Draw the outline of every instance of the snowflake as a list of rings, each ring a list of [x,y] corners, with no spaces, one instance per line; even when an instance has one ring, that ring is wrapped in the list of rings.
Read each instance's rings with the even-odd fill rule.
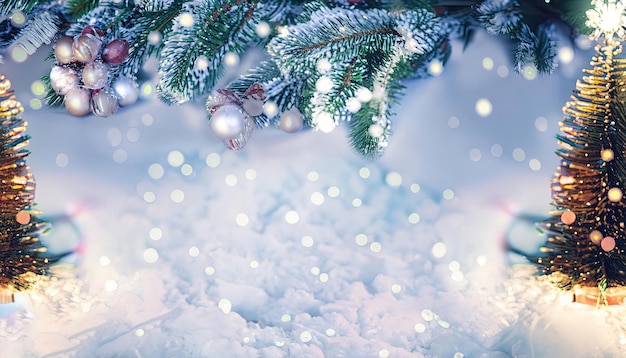
[[[592,0],[592,3],[596,8],[587,10],[586,15],[588,19],[585,24],[594,29],[593,33],[590,35],[597,40],[603,34],[607,39],[616,36],[620,39],[624,39],[626,34],[625,28],[626,24],[626,16],[623,14],[626,9],[626,3],[615,0]]]

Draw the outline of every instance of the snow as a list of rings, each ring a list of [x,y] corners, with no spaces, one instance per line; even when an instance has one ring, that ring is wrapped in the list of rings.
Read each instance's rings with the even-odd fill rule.
[[[439,76],[407,83],[406,95],[396,109],[393,134],[385,157],[373,162],[360,158],[347,146],[345,124],[328,134],[318,132],[284,133],[277,129],[258,130],[243,151],[231,152],[209,131],[202,102],[167,108],[149,97],[109,118],[73,118],[61,110],[27,108],[33,97],[28,86],[47,70],[39,54],[25,64],[6,63],[0,70],[11,77],[32,135],[28,162],[37,179],[37,206],[54,225],[45,239],[52,251],[76,251],[57,271],[53,279],[17,296],[17,303],[0,306],[0,357],[535,357],[558,356],[581,357],[618,356],[626,352],[623,307],[600,308],[570,303],[571,296],[534,277],[534,268],[506,250],[507,244],[532,252],[541,241],[532,224],[550,208],[549,182],[557,162],[555,139],[562,108],[592,52],[576,49],[572,62],[560,64],[555,74],[529,80],[513,72],[507,44],[481,32],[465,51],[456,43],[452,58]]]

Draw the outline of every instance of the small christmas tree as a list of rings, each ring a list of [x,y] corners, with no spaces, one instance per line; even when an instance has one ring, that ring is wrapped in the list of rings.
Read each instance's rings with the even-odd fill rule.
[[[612,287],[626,286],[626,202],[623,194],[626,189],[626,59],[616,57],[622,50],[620,43],[613,36],[624,36],[624,5],[613,2],[609,7],[599,8],[589,13],[591,25],[597,19],[597,30],[594,36],[605,35],[604,44],[596,44],[596,53],[591,62],[592,68],[584,70],[585,76],[577,82],[574,93],[563,109],[565,116],[560,125],[562,134],[557,136],[559,147],[557,153],[562,159],[552,182],[553,202],[555,209],[551,218],[543,224],[549,234],[546,245],[542,249],[548,256],[535,258],[546,274],[551,274],[559,287],[566,289],[581,287],[597,287],[599,291],[597,296],[598,302],[609,303],[607,292]],[[618,21],[611,21],[605,16],[612,16]],[[601,5],[605,6],[604,2],[596,1]],[[614,26],[607,29],[606,25]]]
[[[36,217],[37,211],[33,210],[35,183],[33,176],[25,162],[25,158],[29,153],[26,148],[29,138],[25,133],[26,125],[21,116],[23,108],[13,95],[10,81],[0,74],[0,303],[12,301],[12,291],[27,289],[35,282],[38,275],[45,274],[49,264],[49,259],[41,256],[46,249],[37,238],[47,224]]]

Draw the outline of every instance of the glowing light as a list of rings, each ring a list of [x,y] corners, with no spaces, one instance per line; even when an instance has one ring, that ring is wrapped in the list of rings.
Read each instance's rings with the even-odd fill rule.
[[[416,213],[411,213],[408,217],[408,222],[412,224],[416,224],[420,222],[420,215]]]
[[[69,159],[68,155],[64,153],[59,153],[61,154],[58,154],[55,160],[55,162],[57,166],[62,168],[67,166],[69,163]]]
[[[360,233],[355,236],[355,241],[357,245],[361,246],[365,246],[368,242],[368,237],[364,234]]]
[[[372,242],[370,245],[370,250],[373,252],[377,253],[381,251],[382,249],[382,245],[378,242]]]
[[[538,131],[543,132],[547,131],[548,127],[548,122],[546,118],[541,116],[536,118],[534,123],[535,127]]]
[[[34,81],[31,85],[31,91],[34,95],[38,96],[42,96],[45,95],[46,91],[46,87],[43,82],[39,81]]]
[[[437,60],[433,60],[428,66],[428,73],[433,76],[437,76],[441,74],[443,71],[443,65],[441,61]]]
[[[328,273],[321,273],[319,276],[319,278],[320,282],[324,282],[322,283],[328,282],[329,278],[329,277]]]
[[[307,173],[307,179],[311,182],[315,182],[319,180],[319,173],[315,171],[311,171]]]
[[[454,271],[451,275],[452,280],[459,282],[461,282],[462,281],[464,276],[462,272],[458,271]]]
[[[327,330],[326,328],[325,334],[330,337],[334,336],[336,333],[334,329],[330,328],[328,328]]]
[[[389,352],[387,349],[382,349],[381,351],[380,349],[378,356],[381,358],[388,358],[390,353]]]
[[[171,192],[170,196],[171,200],[176,203],[180,203],[184,201],[184,198],[185,196],[183,191],[179,189],[175,189]]]
[[[385,181],[389,186],[396,187],[400,186],[402,183],[402,177],[399,173],[395,172],[389,172],[385,177]]]
[[[148,263],[155,263],[158,259],[159,256],[157,250],[153,248],[149,248],[145,250],[144,249],[143,256],[144,260]]]
[[[138,337],[140,337],[144,336],[145,332],[143,329],[140,328],[135,331],[135,335]]]
[[[296,211],[292,210],[289,210],[285,215],[285,221],[290,224],[295,224],[299,222],[299,215]]]
[[[362,105],[360,101],[355,97],[350,97],[346,102],[346,107],[351,113],[355,113],[359,111],[360,110]]]
[[[194,66],[197,70],[204,71],[208,69],[209,65],[209,61],[207,57],[203,55],[200,55],[195,61]]]
[[[193,167],[189,164],[183,164],[180,168],[181,174],[185,176],[188,176],[192,174],[193,172]]]
[[[401,292],[402,288],[401,286],[397,284],[393,284],[391,287],[391,291],[396,294]]]
[[[123,148],[119,148],[115,150],[112,157],[114,162],[118,163],[122,163],[126,161],[127,159],[127,154],[126,150],[122,149]]]
[[[18,47],[14,47],[11,51],[11,56],[13,60],[17,63],[21,63],[26,61],[28,57],[28,55],[26,51],[21,47],[17,46]]]
[[[250,265],[249,263],[250,268],[255,269],[259,268],[260,264],[257,260],[254,260],[250,261]]]
[[[146,126],[150,126],[152,125],[154,121],[154,118],[151,114],[147,113],[146,113],[141,116],[141,123]]]
[[[238,65],[240,60],[239,55],[233,52],[229,52],[225,54],[224,59],[224,64],[228,67],[234,67]]]
[[[169,152],[167,158],[167,162],[173,167],[177,167],[181,166],[184,162],[184,155],[179,151],[174,150],[174,151]]]
[[[312,267],[310,270],[311,274],[313,274],[313,275],[317,276],[320,274],[320,270],[319,267]]]
[[[315,118],[316,127],[322,132],[325,133],[329,133],[333,131],[336,125],[335,121],[333,119],[333,115],[327,112],[320,112]]]
[[[271,29],[270,25],[266,22],[262,21],[257,24],[255,28],[255,31],[258,36],[262,38],[265,38],[270,35],[271,31]]]
[[[449,270],[453,272],[461,270],[460,269],[460,263],[457,261],[451,261],[448,265]]]
[[[575,181],[576,180],[572,177],[568,176],[561,176],[559,179],[559,183],[562,185],[573,184]]]
[[[487,260],[486,256],[482,255],[481,255],[477,257],[476,261],[479,266],[485,266],[487,262]]]
[[[503,154],[503,150],[502,146],[498,144],[494,144],[491,148],[490,151],[491,155],[497,158],[501,156]]]
[[[504,78],[508,77],[509,73],[509,71],[508,67],[504,65],[499,65],[496,71],[499,77]]]
[[[205,160],[205,164],[206,163],[208,167],[214,168],[219,166],[221,162],[221,158],[219,154],[215,153],[212,153],[208,154]]]
[[[114,280],[107,280],[105,283],[105,289],[107,292],[111,292],[116,290],[118,287],[117,282]]]
[[[333,197],[334,198],[339,196],[340,192],[339,188],[336,186],[332,186],[328,188],[327,192],[329,197]]]
[[[11,23],[14,27],[20,28],[23,27],[26,21],[26,18],[25,13],[19,10],[16,10],[10,15]]]
[[[529,65],[524,66],[521,73],[524,78],[528,80],[534,80],[537,76],[538,72],[537,68],[533,65],[531,64],[527,64]]]
[[[454,191],[450,189],[447,189],[443,191],[442,195],[444,199],[449,200],[453,199],[455,194],[454,195]]]
[[[191,257],[195,257],[199,256],[200,252],[199,248],[195,246],[193,246],[189,248],[188,253]]]
[[[148,191],[143,194],[143,198],[147,203],[151,203],[155,201],[156,200],[156,196],[154,192]]]
[[[318,205],[322,205],[324,201],[324,195],[320,192],[313,192],[311,195],[310,199],[313,204]]]
[[[139,140],[140,136],[140,132],[138,128],[131,128],[127,131],[126,136],[127,140],[130,142],[136,142]]]
[[[314,239],[310,236],[307,235],[302,237],[301,242],[302,246],[309,248],[313,246],[314,244]]]
[[[541,162],[537,159],[531,159],[529,162],[529,166],[531,169],[532,170],[537,171],[541,169]]]
[[[188,28],[194,25],[195,21],[193,17],[190,13],[182,13],[179,17],[178,21],[181,26]]]
[[[370,101],[372,99],[373,95],[372,93],[368,88],[362,87],[357,90],[356,95],[357,99],[363,103]]]
[[[370,169],[366,167],[363,167],[359,169],[359,176],[364,179],[366,179],[370,177],[371,173]]]
[[[421,313],[422,318],[426,321],[431,321],[433,320],[435,315],[434,314],[431,310],[427,309],[424,309]]]
[[[574,52],[571,47],[562,47],[558,50],[557,55],[560,61],[565,64],[569,64],[574,58]]]
[[[514,160],[520,162],[524,160],[526,156],[525,151],[521,148],[515,148],[512,153],[513,157]]]
[[[163,235],[163,233],[161,229],[156,227],[150,229],[149,234],[150,239],[157,241],[161,239]]]
[[[601,151],[601,159],[606,162],[608,162],[614,159],[614,152],[610,149],[605,149]]]
[[[425,332],[426,328],[426,326],[422,323],[418,323],[416,324],[415,324],[414,328],[417,333],[421,333]]]
[[[27,211],[23,210],[20,210],[15,216],[16,221],[20,224],[24,225],[30,222],[31,217],[29,213]]]
[[[419,184],[415,183],[414,183],[410,185],[410,191],[413,193],[417,193],[421,190],[421,186]]]
[[[160,44],[162,40],[162,34],[158,31],[152,31],[148,34],[147,39],[149,44],[155,46]]]
[[[291,319],[291,315],[287,314],[283,314],[281,317],[281,321],[287,323],[285,322],[290,322],[292,318]]]
[[[435,244],[434,244],[432,248],[432,253],[434,257],[440,258],[444,256],[445,256],[447,249],[444,243],[439,242]]]
[[[312,339],[312,335],[310,331],[303,331],[300,335],[300,340],[304,343],[310,342]]]
[[[619,188],[615,187],[608,190],[608,197],[609,201],[614,202],[618,202],[622,199],[623,195],[622,190]]]
[[[41,109],[43,105],[42,104],[41,100],[37,98],[34,98],[29,101],[29,103],[30,107],[35,110]]]
[[[204,271],[207,276],[211,276],[215,274],[215,268],[211,266],[207,266]]]
[[[110,265],[111,261],[108,256],[102,256],[99,258],[99,262],[101,266],[106,266]]]
[[[368,134],[373,137],[376,138],[381,138],[384,134],[385,130],[384,129],[380,124],[375,123],[371,125],[370,125],[368,129]]]
[[[460,123],[460,122],[459,118],[453,116],[449,118],[447,123],[449,127],[454,129],[459,127]]]
[[[470,150],[469,155],[470,160],[476,162],[480,161],[480,160],[482,156],[481,151],[478,149],[475,148]]]
[[[589,234],[589,238],[594,244],[599,245],[603,238],[603,234],[598,230],[594,230]]]
[[[622,2],[617,3],[616,0],[592,0],[592,4],[596,8],[587,10],[586,15],[588,19],[585,24],[594,29],[594,30],[591,36],[597,39],[603,34],[607,39],[613,37],[614,35],[621,39],[624,38],[625,33],[624,26],[626,26],[626,16],[623,15],[626,8],[626,3]]]
[[[244,176],[249,180],[255,180],[257,176],[257,171],[254,169],[250,169],[252,168],[245,170]]]
[[[605,251],[608,252],[612,250],[616,247],[616,243],[614,238],[609,236],[607,236],[603,238],[600,244],[601,248]]]
[[[267,101],[263,106],[263,112],[268,118],[272,118],[276,116],[278,113],[278,109],[277,104],[271,101]]]
[[[237,215],[235,219],[237,225],[241,227],[248,225],[249,221],[249,217],[245,214],[243,213],[241,213]]]
[[[218,306],[222,312],[226,314],[230,313],[232,308],[232,304],[228,299],[224,298],[223,298],[218,301]]]
[[[324,58],[322,58],[317,61],[316,66],[318,72],[323,73],[321,74],[328,72],[331,68],[331,64],[328,59]]]
[[[489,100],[484,98],[480,98],[476,103],[475,105],[475,109],[478,115],[482,117],[486,117],[490,115],[492,112],[493,108],[492,104]]]
[[[353,207],[360,207],[362,204],[362,200],[359,198],[354,198],[351,203]]]
[[[492,70],[494,66],[494,62],[492,58],[488,57],[484,57],[486,58],[483,58],[482,63],[483,68],[487,70]]]
[[[236,176],[232,174],[228,174],[225,178],[225,182],[227,186],[232,187],[233,187],[237,184],[238,180]]]
[[[562,222],[567,225],[569,225],[573,224],[576,220],[576,215],[574,212],[567,210],[562,213],[560,217]]]

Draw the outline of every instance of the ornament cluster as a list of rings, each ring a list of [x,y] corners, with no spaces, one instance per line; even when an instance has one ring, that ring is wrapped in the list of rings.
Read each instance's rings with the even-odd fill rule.
[[[206,103],[206,107],[209,114],[209,126],[213,133],[224,141],[227,148],[234,150],[239,150],[243,148],[251,137],[255,128],[255,124],[252,118],[264,114],[265,88],[260,84],[254,82],[245,92],[241,98],[232,91],[225,89],[219,89],[213,92],[208,98]],[[304,117],[297,108],[293,107],[283,112],[280,116],[279,127],[284,131],[288,133],[294,133],[301,130],[304,124]]]
[[[57,62],[50,72],[50,85],[57,94],[64,96],[65,109],[71,114],[77,116],[84,116],[92,113],[101,117],[107,117],[116,113],[120,107],[129,106],[137,101],[139,93],[138,86],[133,79],[125,77],[111,78],[111,68],[124,62],[128,56],[130,47],[129,42],[124,39],[116,38],[106,42],[104,31],[93,26],[88,26],[83,29],[82,33],[76,36],[62,36],[56,43],[54,47],[54,54]]]

